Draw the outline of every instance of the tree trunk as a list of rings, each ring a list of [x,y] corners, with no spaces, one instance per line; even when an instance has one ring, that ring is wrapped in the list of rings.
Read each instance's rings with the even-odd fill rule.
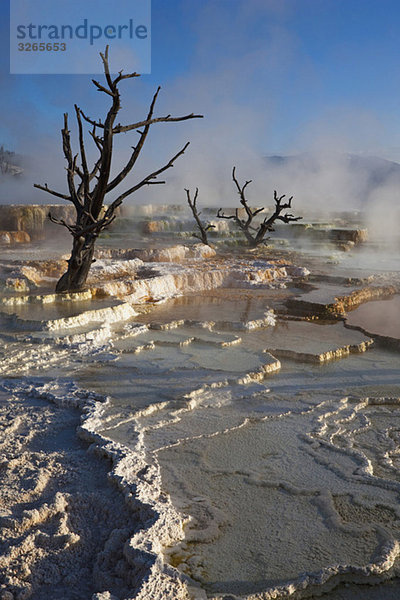
[[[68,261],[68,269],[62,276],[57,283],[56,288],[56,292],[71,292],[80,291],[84,289],[90,268],[93,262],[94,248],[97,236],[91,233],[80,237],[74,237],[72,253]]]
[[[266,235],[269,230],[267,226],[264,225],[266,224],[261,224],[256,236],[254,240],[254,245],[255,247],[259,245],[264,242],[265,235]]]
[[[254,248],[258,245],[255,239],[248,229],[247,227],[242,227],[241,229],[247,240],[249,247]]]

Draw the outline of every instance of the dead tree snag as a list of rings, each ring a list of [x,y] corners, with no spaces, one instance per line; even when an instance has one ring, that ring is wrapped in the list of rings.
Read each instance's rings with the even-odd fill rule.
[[[160,174],[174,166],[174,162],[184,153],[188,146],[189,142],[164,165],[121,193],[109,206],[103,205],[107,195],[120,185],[134,167],[142,150],[151,125],[160,122],[174,122],[203,117],[192,113],[179,117],[166,116],[162,117],[153,117],[154,109],[160,89],[159,87],[154,95],[146,118],[128,125],[116,124],[116,119],[121,107],[119,85],[123,80],[139,77],[137,73],[124,74],[121,70],[114,79],[110,73],[107,47],[105,53],[100,55],[103,63],[105,84],[92,80],[97,90],[110,97],[111,105],[104,121],[91,119],[75,104],[75,111],[78,129],[79,153],[73,154],[68,123],[68,114],[64,114],[64,126],[62,130],[62,142],[64,155],[67,162],[67,172],[68,194],[63,194],[50,189],[47,184],[34,186],[61,199],[72,202],[76,211],[75,223],[68,223],[48,215],[51,221],[67,228],[73,237],[73,246],[67,269],[58,282],[56,288],[57,292],[78,291],[84,288],[93,259],[95,243],[101,231],[114,221],[116,209],[122,204],[123,200],[144,186],[166,183],[156,179]],[[139,139],[126,165],[115,177],[111,178],[114,136],[120,133],[134,130],[139,134]],[[99,156],[93,167],[89,168],[86,153],[83,122],[90,123],[90,135],[98,151]]]
[[[209,223],[205,225],[202,222],[200,218],[201,212],[198,212],[197,208],[198,188],[196,188],[195,194],[193,200],[191,198],[189,189],[185,189],[187,197],[187,201],[197,225],[199,230],[199,234],[193,233],[193,236],[200,240],[204,245],[209,245],[208,239],[207,232],[216,226]]]
[[[273,225],[277,220],[287,223],[297,221],[302,219],[302,217],[296,217],[290,213],[281,214],[284,210],[291,209],[292,196],[284,203],[285,195],[278,196],[276,191],[274,191],[275,209],[271,216],[267,217],[256,226],[254,224],[254,218],[266,209],[264,207],[255,209],[250,207],[245,196],[245,189],[253,180],[245,181],[244,185],[240,185],[236,177],[236,167],[233,167],[232,176],[235,185],[240,198],[240,203],[244,209],[246,217],[241,219],[238,208],[233,215],[225,215],[220,207],[216,216],[220,218],[232,220],[245,236],[250,247],[256,247],[265,241],[266,233],[274,231]]]

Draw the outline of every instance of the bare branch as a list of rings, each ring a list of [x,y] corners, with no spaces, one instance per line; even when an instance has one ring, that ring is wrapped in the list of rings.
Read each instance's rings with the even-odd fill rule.
[[[183,155],[190,143],[191,142],[187,142],[185,146],[172,158],[170,160],[166,165],[159,169],[155,171],[146,177],[140,182],[122,194],[117,198],[117,201],[125,199],[128,196],[132,194],[145,185],[154,184],[158,184],[162,182],[153,182],[152,180],[156,178],[160,174],[168,169],[174,167],[173,163],[182,155]]]
[[[254,217],[258,214],[264,211],[265,209],[266,208],[262,207],[258,209],[257,209],[252,212],[252,216]]]
[[[100,169],[101,161],[101,156],[95,164],[92,171],[89,175],[89,181],[92,181],[95,176]]]
[[[92,79],[92,81],[94,84],[98,89],[98,91],[101,91],[111,96],[115,95],[109,90],[103,86],[98,82],[96,80]]]
[[[194,218],[196,222],[198,228],[200,232],[200,235],[193,233],[194,237],[200,239],[203,243],[207,245],[209,244],[207,235],[207,231],[216,227],[208,223],[209,224],[204,225],[200,219],[200,213],[197,209],[198,188],[196,187],[195,195],[192,201],[189,189],[185,189],[188,204],[192,212]]]
[[[253,219],[254,215],[252,211],[248,205],[245,196],[245,188],[253,181],[251,180],[246,181],[244,185],[240,186],[235,174],[236,170],[236,167],[233,167],[232,173],[232,177],[235,184],[237,188],[240,198],[240,202],[245,209],[247,216],[247,220],[246,227],[248,227]]]
[[[108,226],[114,221],[116,217],[114,213],[117,208],[122,204],[122,200],[117,199],[108,207],[102,219],[95,219],[91,213],[85,213],[93,223],[83,228],[76,232],[76,235],[82,236],[92,232],[96,232],[97,236],[104,228]]]
[[[104,124],[101,121],[97,122],[94,120],[90,118],[84,113],[82,109],[81,110],[81,114],[84,119],[85,120],[89,123],[95,127],[102,128],[104,128]]]
[[[236,221],[237,217],[236,215],[226,215],[222,212],[222,208],[220,208],[217,213],[217,218],[220,218],[234,220]]]
[[[89,211],[83,211],[83,214],[89,218],[92,222],[92,223],[96,223],[97,221]]]
[[[148,116],[146,119],[129,125],[124,125],[118,124],[113,129],[113,134],[121,133],[139,129],[142,127],[146,127],[159,122],[178,122],[196,118],[202,118],[205,116],[192,113],[179,117],[172,117],[170,114],[163,117],[154,118]],[[127,78],[139,76],[138,74],[133,73],[128,75],[120,75],[112,82],[111,80],[111,87],[109,82],[110,89],[113,93],[107,92],[111,95],[114,96],[119,81]],[[81,111],[84,119],[92,125],[104,129],[106,124],[92,119]],[[104,88],[100,91],[106,91],[106,89],[97,82],[93,81],[96,86],[100,89],[99,87]],[[159,87],[156,94],[156,97],[161,89]]]
[[[232,219],[241,230],[245,236],[250,246],[254,245],[254,237],[250,230],[254,230],[252,224],[253,218],[265,208],[253,210],[248,205],[245,195],[245,189],[253,180],[247,180],[242,187],[238,181],[236,175],[236,167],[234,166],[232,170],[232,177],[238,193],[240,197],[240,203],[244,208],[248,219],[241,219],[239,216],[239,211],[236,207],[234,215],[226,215],[222,213],[222,209],[219,209],[217,216],[219,218]]]
[[[102,143],[101,160],[98,180],[93,193],[92,212],[96,219],[99,216],[107,190],[111,169],[111,162],[113,150],[113,128],[116,117],[121,107],[119,92],[117,86],[112,87],[113,85],[108,67],[108,47],[104,57],[102,57],[107,81],[113,92],[113,99],[112,104],[107,114],[103,129],[104,129]]]
[[[56,224],[66,227],[74,236],[76,232],[76,228],[74,226],[67,224],[64,220],[60,219],[57,219],[51,215],[50,211],[47,216],[48,216],[49,220]]]
[[[80,202],[77,196],[74,181],[74,174],[76,167],[76,163],[73,158],[70,139],[70,132],[68,128],[68,114],[64,112],[64,127],[62,130],[63,147],[64,155],[66,159],[68,164],[67,171],[67,179],[70,196],[71,200],[74,204],[78,210],[80,206]]]
[[[96,135],[96,126],[93,126],[93,130],[91,131],[89,131],[89,133],[94,141],[101,155],[102,152],[103,144],[102,138]],[[82,115],[82,110],[81,113]]]
[[[114,128],[113,133],[116,134],[125,132],[140,128],[149,125],[160,122],[177,122],[184,121],[189,119],[198,118],[203,118],[203,115],[197,115],[193,113],[180,117],[173,117],[169,116],[163,117],[153,118],[149,120],[148,119],[129,125],[123,126],[119,124]]]
[[[155,123],[164,122],[178,122],[196,118],[204,118],[204,115],[200,115],[192,113],[181,117],[174,117],[170,116],[147,119],[126,126],[119,124],[113,128],[113,134],[117,134],[139,129]],[[83,118],[90,124],[99,128],[105,128],[105,124],[101,123],[101,121],[96,121],[87,116],[82,110],[81,112]]]
[[[41,190],[49,193],[59,198],[66,200],[71,200],[70,196],[57,192],[53,190],[48,187],[47,183],[46,182],[44,186],[43,186],[39,184],[34,184],[33,188],[34,187]]]
[[[273,224],[278,220],[287,223],[298,221],[302,219],[302,217],[294,217],[291,213],[286,213],[283,215],[280,213],[284,210],[291,207],[293,196],[290,197],[287,202],[282,201],[287,195],[278,196],[276,189],[274,192],[275,207],[275,211],[269,218],[265,218],[260,227],[255,238],[256,244],[261,243],[264,239],[265,235],[268,231],[272,232],[274,229]]]
[[[284,215],[280,215],[275,218],[278,220],[280,220],[286,223],[298,221],[302,219],[302,217],[294,217],[294,215],[285,213],[287,214]]]
[[[104,72],[106,77],[107,83],[112,92],[115,88],[114,84],[111,77],[110,73],[108,60],[109,46],[107,45],[105,50],[105,54],[100,53],[101,58],[103,63]]]
[[[137,145],[133,148],[133,152],[127,164],[121,172],[111,181],[107,187],[107,193],[109,192],[122,182],[132,169],[134,166],[137,160],[145,142],[148,133],[151,125],[147,125],[141,133],[140,131],[140,139]],[[153,113],[156,101],[161,88],[159,86],[156,92],[153,97],[149,110],[148,116],[148,120],[151,120]]]
[[[88,169],[84,140],[82,121],[79,108],[76,104],[74,105],[78,124],[79,140],[82,168],[83,171],[81,176],[83,188],[85,196],[89,193],[89,177],[90,177]],[[74,162],[74,166],[76,171],[76,156]],[[78,190],[78,196],[81,190]]]
[[[122,75],[123,71],[120,71],[118,77],[113,81],[114,85],[117,85],[120,81],[131,78],[140,77],[140,74],[139,74],[135,72],[127,74],[123,74]]]

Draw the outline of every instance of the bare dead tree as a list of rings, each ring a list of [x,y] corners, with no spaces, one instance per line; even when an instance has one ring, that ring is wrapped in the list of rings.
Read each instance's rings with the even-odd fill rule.
[[[166,116],[162,117],[153,117],[160,86],[154,94],[147,116],[139,121],[128,125],[114,124],[121,107],[119,85],[122,80],[139,77],[137,73],[123,74],[122,70],[114,79],[110,72],[107,46],[104,54],[100,53],[103,64],[105,79],[105,86],[93,79],[93,83],[98,91],[105,93],[112,101],[104,122],[91,119],[75,104],[75,110],[78,128],[80,165],[78,165],[78,154],[73,154],[68,123],[68,114],[64,113],[64,125],[62,132],[63,151],[67,164],[67,172],[68,194],[59,193],[49,188],[47,184],[43,185],[34,184],[36,188],[40,189],[58,198],[72,202],[76,211],[75,223],[68,223],[49,214],[50,221],[66,227],[73,237],[73,246],[67,269],[58,282],[56,288],[56,292],[75,291],[83,289],[93,260],[95,242],[101,232],[115,220],[117,208],[122,204],[123,200],[144,186],[166,183],[156,179],[160,174],[173,167],[175,162],[187,149],[189,142],[162,167],[154,171],[123,192],[108,206],[104,206],[105,197],[121,184],[134,167],[142,150],[151,125],[160,122],[174,122],[203,117],[192,113],[179,117]],[[114,135],[134,130],[140,135],[136,146],[132,146],[132,154],[124,167],[115,177],[111,178],[111,170]],[[91,125],[89,133],[99,153],[99,157],[91,169],[88,164],[85,145],[83,120]]]
[[[235,211],[234,215],[225,215],[220,207],[216,217],[232,220],[244,234],[250,247],[256,247],[265,241],[265,235],[269,232],[274,232],[273,224],[278,220],[287,223],[301,220],[303,217],[296,217],[290,213],[280,214],[285,210],[291,208],[292,196],[285,202],[283,201],[286,195],[278,196],[276,191],[274,191],[275,209],[273,213],[270,217],[266,217],[258,226],[254,226],[253,221],[256,216],[265,210],[264,207],[254,209],[250,207],[245,196],[245,189],[253,180],[248,180],[241,186],[236,177],[236,167],[233,167],[232,173],[232,177],[238,193],[240,197],[240,203],[243,207],[246,214],[246,218],[240,218],[238,207]]]
[[[195,220],[200,233],[199,234],[193,233],[193,236],[200,240],[204,245],[209,245],[207,233],[206,232],[216,227],[208,222],[205,226],[202,222],[200,218],[201,212],[198,212],[197,208],[198,188],[196,188],[195,194],[193,200],[191,198],[189,189],[185,189],[188,204],[192,212],[193,216]]]

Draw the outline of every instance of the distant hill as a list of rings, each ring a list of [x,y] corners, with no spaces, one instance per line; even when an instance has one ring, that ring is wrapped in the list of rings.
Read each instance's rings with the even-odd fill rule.
[[[13,152],[9,151],[2,146],[0,146],[0,177],[18,177],[23,173],[23,169],[20,165],[21,158]]]
[[[400,190],[400,163],[372,156],[366,156],[351,154],[329,153],[313,154],[309,152],[291,156],[281,156],[277,155],[264,157],[265,164],[271,171],[271,176],[278,176],[278,180],[284,180],[295,183],[307,181],[311,188],[313,180],[318,187],[322,184],[325,192],[330,185],[337,193],[346,192],[347,186],[353,198],[364,200],[369,198],[374,192],[386,187]]]

